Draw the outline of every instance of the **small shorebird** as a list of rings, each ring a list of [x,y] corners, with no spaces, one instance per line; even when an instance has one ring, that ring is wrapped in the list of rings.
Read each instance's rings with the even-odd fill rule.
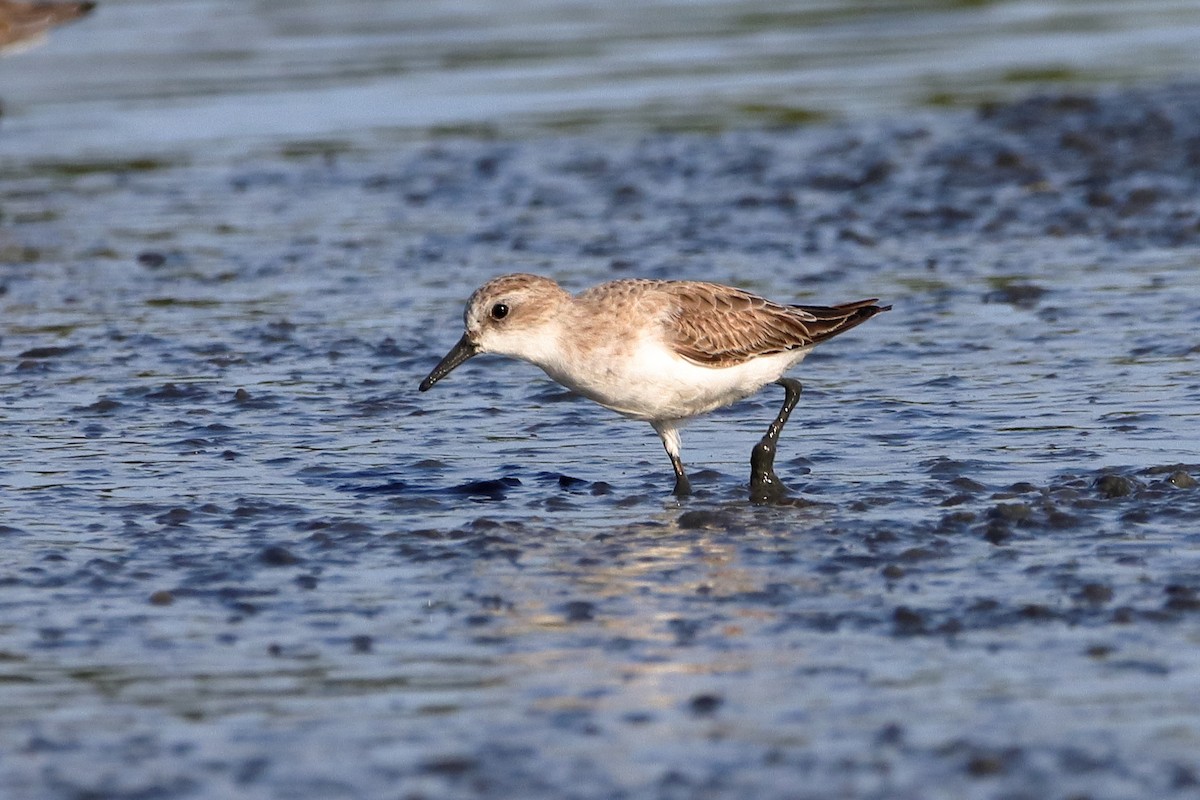
[[[782,408],[751,455],[751,499],[756,502],[778,502],[786,496],[773,467],[778,437],[801,394],[801,383],[783,375],[802,360],[816,344],[852,328],[889,308],[872,299],[828,307],[779,304],[736,288],[705,282],[632,279],[607,282],[572,296],[551,279],[529,274],[510,274],[490,280],[472,294],[464,311],[465,334],[418,386],[424,392],[472,356],[483,353],[506,355],[531,362],[560,384],[624,416],[649,422],[660,436],[677,478],[673,492],[679,497],[691,493],[680,455],[680,428],[685,421],[748,397],[774,381],[787,392]]]
[[[15,52],[35,45],[41,41],[49,29],[87,14],[97,5],[93,2],[24,2],[20,0],[0,0],[0,52]]]

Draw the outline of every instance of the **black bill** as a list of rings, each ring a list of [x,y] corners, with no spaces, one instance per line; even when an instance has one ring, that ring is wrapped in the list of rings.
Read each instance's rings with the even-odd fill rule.
[[[470,340],[468,334],[464,333],[460,340],[434,368],[431,372],[419,385],[419,390],[423,392],[427,390],[461,364],[479,353],[479,348],[477,344]]]

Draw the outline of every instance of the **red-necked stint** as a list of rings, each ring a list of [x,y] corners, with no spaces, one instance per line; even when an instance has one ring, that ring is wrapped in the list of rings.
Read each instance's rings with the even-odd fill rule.
[[[551,279],[530,274],[510,274],[488,281],[471,295],[464,312],[465,334],[419,385],[423,392],[476,354],[493,353],[523,359],[543,369],[550,378],[575,392],[625,416],[649,422],[659,435],[675,471],[675,495],[688,495],[691,488],[680,457],[680,428],[687,419],[728,405],[753,394],[772,381],[786,389],[784,405],[751,455],[751,500],[776,503],[786,496],[773,467],[778,436],[801,395],[801,383],[782,375],[803,360],[813,347],[891,308],[871,299],[834,306],[784,305],[732,287],[706,282],[629,279],[604,283],[573,296]]]
[[[0,52],[15,52],[37,44],[42,40],[49,29],[82,16],[92,11],[96,4],[92,2],[25,2],[21,0],[0,0]]]

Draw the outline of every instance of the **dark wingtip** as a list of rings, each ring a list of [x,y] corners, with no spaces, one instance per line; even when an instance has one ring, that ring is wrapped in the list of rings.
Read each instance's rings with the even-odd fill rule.
[[[892,309],[892,305],[879,306],[877,297],[833,306],[813,306],[801,305],[793,306],[815,317],[818,321],[804,323],[813,344],[817,344],[852,329],[881,313]]]

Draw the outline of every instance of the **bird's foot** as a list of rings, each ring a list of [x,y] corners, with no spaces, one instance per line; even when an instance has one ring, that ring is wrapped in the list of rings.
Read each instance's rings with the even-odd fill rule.
[[[678,475],[673,491],[673,495],[677,498],[683,498],[692,494],[692,490],[689,479],[684,475]]]
[[[774,471],[774,461],[776,450],[775,441],[765,436],[752,450],[749,498],[752,503],[770,505],[780,504],[789,499],[786,489]]]

